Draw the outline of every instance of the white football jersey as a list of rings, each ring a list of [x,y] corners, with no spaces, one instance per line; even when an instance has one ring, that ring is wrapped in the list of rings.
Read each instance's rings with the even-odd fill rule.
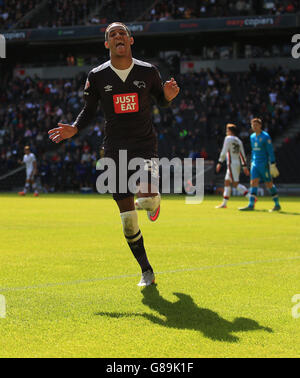
[[[244,149],[242,141],[236,136],[226,136],[221,153],[220,152],[219,162],[222,163],[226,158],[227,165],[236,164],[240,164],[240,161],[244,167],[246,164],[246,158]]]
[[[23,158],[23,161],[26,165],[26,170],[28,171],[32,171],[34,167],[33,164],[34,161],[36,161],[35,155],[32,153],[28,153],[30,154],[25,154]]]

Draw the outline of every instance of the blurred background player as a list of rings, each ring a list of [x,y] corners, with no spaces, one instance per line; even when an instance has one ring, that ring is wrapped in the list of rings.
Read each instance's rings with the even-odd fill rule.
[[[226,158],[227,168],[224,187],[223,202],[215,208],[227,208],[227,203],[230,197],[231,193],[231,184],[242,195],[248,198],[250,197],[249,193],[246,187],[238,182],[239,181],[241,162],[245,175],[249,176],[249,171],[246,164],[246,158],[244,149],[242,141],[237,137],[237,129],[235,124],[230,123],[226,125],[226,135],[221,153],[216,168],[216,172],[219,173],[223,162]]]
[[[119,150],[126,150],[128,154],[128,161],[134,158],[142,158],[146,163],[157,157],[157,138],[152,121],[151,105],[153,96],[160,106],[167,107],[180,91],[173,77],[163,85],[160,75],[156,68],[151,64],[134,59],[131,50],[134,40],[127,26],[119,22],[114,22],[107,27],[105,33],[105,46],[110,52],[110,60],[91,71],[88,76],[84,90],[85,105],[73,125],[58,123],[59,127],[49,131],[50,139],[57,143],[74,135],[82,128],[87,126],[94,117],[100,101],[106,119],[104,133],[104,145],[105,157],[113,160],[116,165],[116,177],[119,177]],[[141,279],[138,285],[143,286],[151,285],[155,279],[153,270],[148,260],[141,231],[138,224],[138,218],[133,195],[128,188],[126,193],[120,192],[118,182],[116,182],[116,190],[112,195],[119,208],[124,235],[128,244],[142,271]],[[159,215],[160,205],[160,196],[158,192],[158,184],[155,191],[149,184],[148,191],[139,192],[139,205],[148,212],[149,219],[155,221]],[[149,166],[148,172],[158,180],[158,173]]]
[[[34,154],[30,151],[30,147],[25,145],[24,150],[24,154],[23,161],[18,161],[22,164],[26,164],[26,177],[25,186],[23,190],[24,191],[19,192],[19,195],[24,196],[26,195],[31,185],[35,197],[39,196],[39,195],[35,181],[35,177],[37,173],[37,167],[36,158]]]
[[[274,153],[271,139],[268,133],[262,130],[262,120],[258,118],[254,118],[251,122],[251,127],[254,132],[250,137],[252,153],[251,158],[250,184],[251,184],[249,203],[247,207],[241,208],[238,210],[245,211],[249,211],[254,210],[255,200],[260,180],[264,182],[266,186],[269,190],[273,198],[275,205],[271,211],[280,211],[281,209],[276,186],[273,184],[272,177],[276,178],[279,176],[279,172],[276,166]]]

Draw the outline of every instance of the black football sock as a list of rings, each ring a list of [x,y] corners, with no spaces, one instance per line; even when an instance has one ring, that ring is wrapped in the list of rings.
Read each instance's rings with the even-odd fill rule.
[[[153,270],[148,260],[144,246],[143,237],[141,236],[138,240],[132,243],[128,242],[128,237],[126,237],[129,246],[133,254],[140,266],[143,272],[150,270],[153,272]]]

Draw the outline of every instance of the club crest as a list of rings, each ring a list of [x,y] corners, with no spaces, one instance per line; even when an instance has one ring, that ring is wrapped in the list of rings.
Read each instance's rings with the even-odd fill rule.
[[[139,88],[146,88],[146,83],[143,81],[137,81],[137,80],[132,83]]]

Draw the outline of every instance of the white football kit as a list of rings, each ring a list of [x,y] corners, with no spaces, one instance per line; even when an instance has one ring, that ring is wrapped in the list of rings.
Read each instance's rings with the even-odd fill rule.
[[[25,154],[23,158],[23,162],[25,163],[26,167],[26,180],[34,178],[30,176],[32,175],[34,168],[34,164],[32,163],[36,161],[35,155],[32,153],[28,153],[30,154]]]
[[[244,149],[242,141],[238,137],[234,136],[226,136],[221,153],[220,152],[219,163],[223,163],[226,158],[227,168],[225,179],[233,182],[239,182],[240,171],[241,167],[241,162],[243,167],[246,166],[246,158]]]

